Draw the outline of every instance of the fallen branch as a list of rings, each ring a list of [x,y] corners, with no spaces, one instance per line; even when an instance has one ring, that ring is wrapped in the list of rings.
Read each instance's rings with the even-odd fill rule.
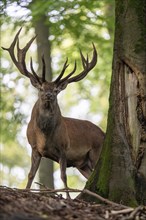
[[[126,208],[128,209],[118,210],[113,210],[112,209],[111,214],[115,215],[120,214],[126,214],[133,211],[135,209],[133,208]]]
[[[104,198],[101,196],[95,193],[90,191],[90,190],[85,189],[84,188],[83,193],[86,193],[92,196],[105,203],[113,206],[121,206],[121,208],[130,208],[130,207],[120,204],[113,202],[105,198]]]

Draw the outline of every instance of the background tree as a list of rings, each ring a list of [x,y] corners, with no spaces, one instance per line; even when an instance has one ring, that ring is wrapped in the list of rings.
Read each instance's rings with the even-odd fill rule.
[[[139,5],[137,1],[129,0],[131,1],[123,0],[125,1],[116,0],[116,7],[115,36],[114,47],[113,68],[110,95],[110,104],[108,116],[108,122],[105,141],[100,159],[95,170],[86,184],[86,188],[87,188],[105,197],[117,202],[132,206],[138,204],[146,204],[146,41],[145,43],[146,31],[145,24],[146,18],[146,1],[142,0]],[[85,197],[85,199],[93,199],[90,197]]]
[[[51,57],[51,44],[49,40],[49,27],[46,23],[47,21],[47,17],[44,11],[38,15],[38,13],[36,17],[34,12],[33,14],[33,7],[37,1],[35,0],[33,0],[31,4],[31,14],[33,15],[32,20],[32,25],[35,29],[36,36],[37,36],[36,40],[37,44],[37,53],[39,68],[38,72],[40,72],[40,71],[42,64],[42,56],[44,56],[46,67],[46,73],[47,71],[46,79],[50,81],[52,80],[52,76]],[[39,169],[39,182],[50,188],[54,188],[54,184],[53,171],[54,173],[53,165],[53,161],[49,159],[43,158],[42,157]]]

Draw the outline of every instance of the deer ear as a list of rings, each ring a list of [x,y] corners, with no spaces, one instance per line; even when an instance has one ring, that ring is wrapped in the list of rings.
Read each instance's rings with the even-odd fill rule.
[[[63,82],[61,83],[57,86],[60,92],[61,91],[63,90],[67,87],[68,83],[67,82]]]
[[[31,84],[36,88],[39,89],[40,87],[40,83],[37,81],[38,80],[32,77],[30,77]]]

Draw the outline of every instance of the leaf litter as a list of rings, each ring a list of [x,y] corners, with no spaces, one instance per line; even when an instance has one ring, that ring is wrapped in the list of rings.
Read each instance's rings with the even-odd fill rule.
[[[110,202],[106,201],[105,204],[101,204],[93,203],[86,202],[79,199],[64,199],[61,194],[57,194],[55,190],[51,192],[52,191],[46,190],[26,190],[10,188],[5,186],[0,186],[0,219],[3,220],[146,220],[146,206],[139,206],[135,208],[129,207],[124,207],[123,205]]]

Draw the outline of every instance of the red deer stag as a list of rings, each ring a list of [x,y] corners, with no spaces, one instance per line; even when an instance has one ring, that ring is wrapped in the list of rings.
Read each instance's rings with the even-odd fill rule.
[[[2,48],[8,51],[13,62],[21,73],[29,78],[32,84],[38,91],[38,99],[33,108],[32,112],[31,119],[28,125],[27,132],[28,141],[32,148],[31,163],[31,168],[28,177],[28,182],[26,187],[30,188],[40,163],[41,157],[47,157],[59,163],[61,171],[61,178],[66,188],[67,186],[66,167],[72,166],[77,168],[84,177],[88,178],[94,168],[96,163],[99,158],[104,138],[105,135],[101,129],[89,121],[65,117],[62,116],[57,100],[57,95],[66,88],[69,83],[76,82],[82,80],[96,64],[97,60],[97,52],[93,43],[93,56],[91,61],[89,63],[89,59],[84,57],[81,51],[80,52],[83,69],[78,75],[72,76],[76,70],[76,62],[73,71],[63,78],[65,71],[68,68],[67,59],[60,74],[55,81],[48,82],[45,77],[46,72],[44,59],[42,56],[42,75],[40,78],[33,69],[32,58],[30,63],[31,71],[28,71],[25,61],[26,54],[35,37],[32,38],[23,49],[20,49],[19,44],[19,36],[21,28],[16,35],[13,42],[9,48]],[[14,53],[14,49],[17,43],[17,59]]]

